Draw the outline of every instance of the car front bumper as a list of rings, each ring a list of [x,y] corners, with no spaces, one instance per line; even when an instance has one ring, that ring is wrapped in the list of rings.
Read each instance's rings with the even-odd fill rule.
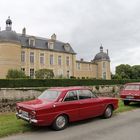
[[[38,123],[38,120],[29,118],[22,115],[23,114],[16,113],[17,120],[18,119],[22,119],[29,122],[30,123],[34,123],[34,124]]]

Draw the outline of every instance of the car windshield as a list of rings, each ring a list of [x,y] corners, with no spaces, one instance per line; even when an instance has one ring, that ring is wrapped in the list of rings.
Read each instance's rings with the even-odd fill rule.
[[[52,100],[56,100],[60,94],[60,91],[49,90],[45,90],[38,98],[39,99],[45,99]]]
[[[127,85],[125,88],[125,90],[139,90],[140,89],[139,85]]]

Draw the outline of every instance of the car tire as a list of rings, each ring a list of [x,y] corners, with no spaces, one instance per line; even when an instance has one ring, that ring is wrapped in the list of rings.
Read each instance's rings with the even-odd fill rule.
[[[112,116],[113,112],[113,107],[110,105],[108,105],[105,110],[103,116],[105,119],[110,118]]]
[[[52,128],[57,131],[62,130],[66,128],[68,124],[68,117],[65,115],[59,115],[54,121],[52,125]]]
[[[124,103],[124,105],[129,105],[130,103],[130,101],[123,101]]]

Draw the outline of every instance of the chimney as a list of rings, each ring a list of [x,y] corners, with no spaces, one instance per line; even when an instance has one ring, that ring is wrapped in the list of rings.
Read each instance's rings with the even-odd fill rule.
[[[26,30],[25,26],[22,30],[22,35],[25,36],[26,34]]]
[[[55,33],[51,36],[51,40],[55,41],[56,39],[56,34]]]
[[[82,58],[79,60],[83,62],[85,60]]]

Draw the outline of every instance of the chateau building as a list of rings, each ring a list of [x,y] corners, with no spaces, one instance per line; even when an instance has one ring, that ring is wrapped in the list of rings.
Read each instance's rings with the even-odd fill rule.
[[[96,55],[93,60],[89,62],[82,60],[84,59],[78,60],[76,60],[76,54],[73,49],[69,43],[65,43],[57,40],[57,38],[55,34],[52,35],[50,39],[46,38],[44,38],[26,34],[26,30],[24,27],[21,34],[16,32],[12,30],[12,21],[9,17],[6,21],[6,29],[1,31],[0,32],[0,78],[6,78],[7,73],[9,69],[16,69],[24,71],[26,75],[32,77],[30,78],[34,78],[35,71],[41,69],[52,69],[54,73],[55,77],[59,78],[60,77],[64,77],[68,78],[72,77],[81,78],[87,78],[106,79],[110,79],[111,77],[110,66],[110,59],[107,53],[103,51],[103,47],[101,45],[100,50],[100,52],[96,54]]]

